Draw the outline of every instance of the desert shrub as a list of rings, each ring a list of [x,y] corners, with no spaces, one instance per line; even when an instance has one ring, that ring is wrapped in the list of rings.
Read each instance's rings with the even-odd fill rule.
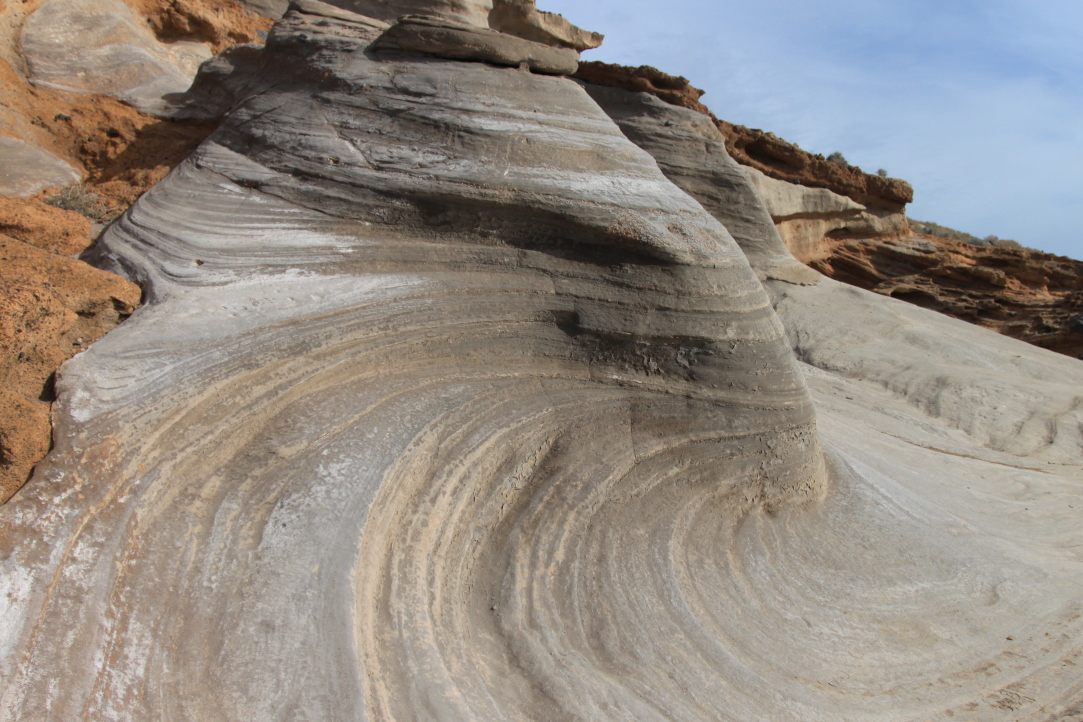
[[[887,170],[883,168],[881,168],[876,171],[876,175],[880,177],[886,178],[890,176]]]
[[[827,161],[841,166],[848,166],[849,164],[844,155],[840,151],[836,151],[827,156]]]
[[[121,209],[111,206],[100,196],[89,190],[85,184],[74,184],[60,192],[49,196],[42,200],[47,204],[65,210],[77,212],[94,221],[104,223],[110,221],[120,213]]]

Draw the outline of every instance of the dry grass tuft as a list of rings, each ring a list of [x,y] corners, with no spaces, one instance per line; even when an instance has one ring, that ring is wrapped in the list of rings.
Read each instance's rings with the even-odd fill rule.
[[[46,204],[65,210],[77,212],[94,221],[102,223],[108,223],[119,215],[124,210],[109,204],[99,195],[89,190],[85,184],[74,184],[60,192],[49,196],[43,199]]]

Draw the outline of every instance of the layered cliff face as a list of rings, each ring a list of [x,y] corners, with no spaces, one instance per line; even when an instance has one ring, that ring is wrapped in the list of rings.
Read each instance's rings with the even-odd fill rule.
[[[146,304],[57,375],[56,448],[1,513],[0,719],[709,719],[752,720],[1069,719],[1079,711],[1083,532],[1076,511],[1083,474],[1083,372],[1078,363],[925,309],[819,277],[791,256],[754,179],[736,166],[715,123],[637,92],[562,77],[576,44],[471,21],[467,7],[433,2],[425,18],[371,17],[310,0],[300,0],[275,26],[265,47],[236,50],[209,67],[187,110],[231,109],[212,135],[103,234],[91,259],[145,288]],[[524,12],[554,37],[594,37]]]
[[[904,210],[914,191],[905,181],[868,174],[844,163],[829,162],[769,133],[717,119],[700,100],[703,93],[682,77],[671,76],[650,66],[630,67],[594,62],[581,64],[575,76],[595,87],[616,88],[595,93],[621,93],[639,98],[636,104],[657,106],[651,111],[666,127],[648,139],[630,123],[615,117],[631,138],[654,154],[669,178],[703,204],[740,239],[776,236],[788,254],[831,278],[941,312],[1069,356],[1079,357],[1083,344],[1083,298],[1083,263],[1026,249],[999,248],[921,232],[927,224],[910,224]],[[719,199],[720,188],[752,187],[758,198],[753,212],[731,192]],[[725,138],[726,180],[712,167],[718,138]],[[678,134],[681,125],[697,129],[681,143],[663,136]],[[774,228],[770,230],[759,216],[748,226],[752,216],[765,210]],[[742,244],[754,266],[759,251]],[[660,105],[646,96],[665,101]]]
[[[0,503],[6,501],[26,482],[33,466],[50,450],[50,405],[54,398],[54,372],[65,361],[85,349],[129,315],[140,302],[141,292],[139,286],[70,257],[90,246],[90,222],[80,214],[52,207],[39,202],[0,197],[0,344],[4,350],[0,355],[0,448]]]
[[[745,169],[787,248],[796,258],[805,263],[826,257],[833,246],[832,241],[841,237],[892,238],[909,235],[904,206],[913,200],[913,189],[906,181],[869,174],[847,164],[827,161],[822,155],[814,155],[768,132],[748,128],[719,119],[699,100],[704,92],[692,86],[686,78],[671,76],[650,66],[628,67],[598,62],[581,64],[575,76],[588,83],[652,95],[671,105],[685,108],[709,116],[714,127],[713,134],[724,140],[727,156]]]
[[[242,9],[234,0],[140,0],[127,4],[118,0],[36,0],[0,6],[0,232],[6,245],[2,320],[5,343],[0,351],[0,365],[7,388],[0,416],[0,500],[6,500],[27,478],[32,467],[49,450],[53,374],[63,362],[86,347],[128,315],[140,299],[139,287],[86,265],[74,257],[91,245],[103,226],[180,163],[215,128],[215,120],[171,121],[152,115],[173,113],[171,98],[188,89],[200,60],[232,43],[256,40],[272,23]]]
[[[31,576],[8,641],[27,655],[6,700],[8,714],[22,718],[104,714],[269,719],[296,708],[320,718],[376,717],[521,718],[547,714],[597,716],[613,699],[639,717],[652,707],[603,671],[611,663],[650,682],[658,671],[639,669],[625,649],[665,619],[665,578],[651,563],[652,534],[669,535],[672,523],[711,534],[712,519],[819,498],[825,474],[810,399],[769,299],[724,226],[662,176],[651,157],[628,141],[576,82],[521,70],[372,49],[390,30],[385,23],[308,1],[277,24],[264,51],[268,86],[242,103],[188,161],[137,203],[99,242],[100,262],[143,283],[150,303],[116,332],[65,366],[57,449],[33,486],[6,506],[13,551],[7,562]],[[630,573],[658,578],[648,607],[619,602]],[[57,558],[53,549],[90,541],[102,553]],[[119,571],[103,560],[136,553],[140,561]],[[275,658],[306,672],[289,681]]]
[[[1083,359],[1083,324],[1074,321],[1083,314],[1083,262],[1031,250],[977,246],[962,241],[928,236],[912,236],[893,240],[854,239],[838,242],[826,256],[811,265],[832,278],[974,323],[1049,350]]]

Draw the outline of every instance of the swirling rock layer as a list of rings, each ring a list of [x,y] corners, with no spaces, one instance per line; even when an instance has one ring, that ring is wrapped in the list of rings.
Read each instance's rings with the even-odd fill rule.
[[[198,718],[371,717],[518,717],[544,702],[556,714],[589,714],[609,704],[582,693],[611,686],[603,659],[627,667],[630,641],[666,615],[666,585],[656,586],[647,607],[610,604],[628,581],[611,549],[639,518],[648,532],[655,513],[678,520],[706,490],[717,506],[777,509],[822,493],[823,469],[810,400],[767,296],[727,230],[667,180],[573,81],[478,64],[364,55],[384,26],[356,16],[291,12],[268,42],[279,82],[245,102],[189,160],[136,204],[100,241],[100,260],[145,284],[150,304],[118,332],[65,367],[57,450],[34,484],[4,509],[14,547],[6,563],[29,576],[9,593],[15,619],[4,640],[9,718],[101,716]],[[632,693],[622,708],[649,709]],[[554,666],[553,654],[580,656]]]
[[[1068,505],[1078,494],[1078,462],[1066,454],[1078,434],[1071,410],[1051,420],[1061,442],[1028,435],[1026,448],[998,445],[996,424],[971,427],[918,409],[918,394],[861,375],[861,342],[874,360],[893,342],[887,321],[838,346],[804,300],[841,325],[878,311],[864,296],[840,313],[836,286],[773,285],[773,302],[724,225],[672,183],[575,81],[486,65],[372,52],[385,24],[309,3],[286,14],[269,39],[262,71],[270,74],[197,151],[108,230],[98,246],[98,261],[143,283],[149,301],[129,321],[62,369],[55,450],[24,489],[4,508],[0,719],[731,719],[812,720],[1065,715],[1080,698],[1080,532]],[[906,336],[913,349],[949,342],[952,329]],[[997,356],[995,343],[988,356],[951,359],[961,373]],[[1034,374],[1072,373],[1027,359]],[[935,379],[912,358],[913,378]]]

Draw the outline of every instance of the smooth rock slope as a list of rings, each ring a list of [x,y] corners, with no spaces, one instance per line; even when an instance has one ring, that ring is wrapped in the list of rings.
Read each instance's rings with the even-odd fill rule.
[[[12,136],[0,135],[0,195],[25,197],[33,195],[47,187],[65,187],[81,180],[81,174],[69,164],[53,154]]]
[[[144,22],[137,18],[122,0],[47,0],[25,20],[20,39],[20,45],[31,82],[60,90],[117,96],[146,114],[168,116],[172,110],[171,96],[187,90],[200,64],[211,57],[211,50],[203,43],[184,41],[161,44]],[[73,53],[72,48],[81,48],[83,52]]]

